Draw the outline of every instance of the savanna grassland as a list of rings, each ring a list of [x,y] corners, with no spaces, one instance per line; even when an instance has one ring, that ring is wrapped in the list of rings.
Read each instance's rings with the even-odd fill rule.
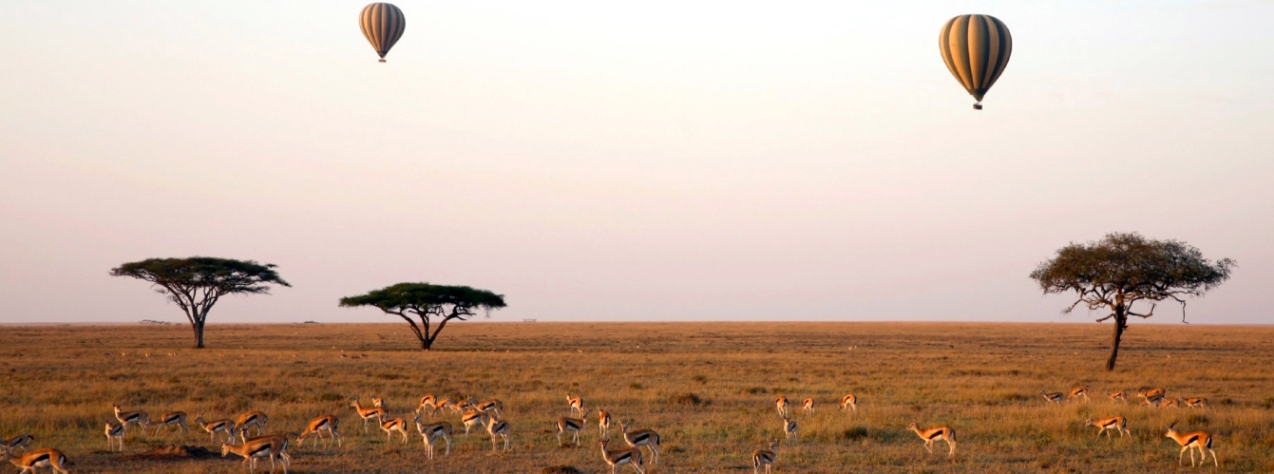
[[[293,447],[292,472],[305,473],[540,473],[550,466],[569,466],[586,473],[610,472],[598,453],[597,407],[663,435],[661,463],[649,466],[652,473],[751,472],[750,451],[783,434],[772,401],[779,395],[818,400],[813,416],[793,409],[800,426],[800,443],[781,445],[775,470],[786,473],[896,472],[901,473],[1118,472],[1177,472],[1178,445],[1164,437],[1165,426],[1176,421],[1180,429],[1212,431],[1223,472],[1274,472],[1274,327],[1228,327],[1193,325],[1134,325],[1126,335],[1117,371],[1103,371],[1110,326],[1093,324],[768,323],[464,323],[449,326],[433,352],[423,354],[404,325],[210,325],[205,350],[191,349],[191,331],[183,326],[0,326],[0,434],[33,433],[36,447],[60,447],[75,463],[72,472],[240,473],[239,460],[216,457],[164,460],[139,455],[157,446],[180,444],[220,450],[203,434],[144,436],[131,429],[123,453],[108,453],[102,431],[114,403],[155,416],[173,409],[220,419],[254,408],[268,413],[270,431],[298,433],[309,419],[328,412],[342,418],[343,448]],[[367,436],[349,404],[352,397],[386,397],[391,416],[407,416],[424,393],[502,399],[512,429],[513,451],[495,455],[485,434],[464,435],[457,415],[442,416],[458,427],[452,454],[428,461],[419,436],[391,442],[375,427]],[[582,447],[557,447],[555,419],[568,414],[566,393],[581,394],[592,411]],[[948,424],[957,431],[958,453],[950,460],[941,441],[930,456],[906,426],[913,420],[921,425]],[[1209,409],[1151,408],[1134,401],[1137,387],[1164,386],[1170,397],[1207,396]],[[1085,420],[1115,414],[1128,416],[1131,438],[1097,439]],[[1067,391],[1079,384],[1090,388],[1093,400],[1049,407],[1039,391]],[[859,396],[858,414],[839,413],[836,403],[848,391]],[[1105,399],[1104,393],[1121,389],[1130,392],[1127,405]]]

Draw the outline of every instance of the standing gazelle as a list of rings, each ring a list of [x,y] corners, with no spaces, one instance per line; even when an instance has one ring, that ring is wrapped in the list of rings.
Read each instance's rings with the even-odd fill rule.
[[[246,442],[252,428],[257,428],[258,432],[258,437],[263,436],[267,431],[266,424],[269,418],[264,412],[253,410],[242,414],[236,419],[235,428],[238,432],[241,438]]]
[[[569,393],[567,393],[566,398],[568,403],[570,407],[570,410],[573,415],[578,415],[583,413],[584,407],[584,400],[579,396],[573,396]]]
[[[462,422],[465,428],[465,432],[466,438],[473,426],[485,427],[488,416],[486,412],[477,410],[476,408],[470,408],[465,410],[462,416]]]
[[[557,437],[559,441],[559,448],[563,445],[562,437],[569,432],[573,437],[574,443],[578,446],[580,442],[580,433],[586,423],[587,417],[591,410],[585,410],[584,414],[579,419],[567,417],[560,417],[557,422],[558,432]]]
[[[783,421],[783,430],[788,441],[795,442],[799,442],[798,429],[798,425],[796,421],[784,416]]]
[[[612,468],[612,474],[616,474],[618,466],[626,464],[631,465],[638,474],[645,474],[642,464],[642,451],[638,448],[633,447],[613,451],[609,451],[607,447],[609,440],[604,439],[599,441],[604,461]]]
[[[315,443],[316,445],[320,442],[324,440],[322,432],[326,431],[329,434],[325,444],[325,448],[330,448],[330,443],[334,441],[338,443],[339,448],[342,444],[342,436],[339,430],[339,418],[332,415],[321,415],[308,423],[304,431],[297,438],[298,448],[302,447],[306,437],[312,434],[318,438]]]
[[[780,417],[788,417],[788,410],[789,404],[788,400],[786,396],[779,396],[775,401],[776,409]]]
[[[854,394],[850,393],[843,397],[840,403],[840,409],[843,411],[851,410],[856,413],[856,408],[857,398]]]
[[[145,425],[149,420],[149,415],[143,411],[132,411],[126,412],[122,411],[118,405],[113,405],[116,419],[127,429],[127,425],[134,424],[143,429],[143,435],[145,430]]]
[[[1189,408],[1207,408],[1207,398],[1199,397],[1192,397],[1188,398],[1181,399],[1182,404]]]
[[[392,433],[396,431],[402,435],[404,445],[408,440],[408,436],[406,432],[406,424],[403,418],[399,417],[389,419],[384,419],[380,424],[381,429],[387,433],[387,442],[392,441]]]
[[[1067,401],[1082,398],[1086,401],[1089,400],[1087,388],[1080,386],[1072,389],[1067,396]]]
[[[775,461],[779,444],[776,440],[770,442],[768,449],[758,449],[753,452],[752,456],[754,467],[754,474],[759,474],[760,466],[764,465],[766,474],[771,474],[772,465]]]
[[[813,415],[815,408],[815,400],[812,398],[807,398],[803,400],[802,407],[802,412],[806,414]]]
[[[1059,392],[1051,392],[1041,391],[1041,395],[1045,398],[1047,402],[1059,404],[1064,400],[1064,394]]]
[[[235,424],[232,420],[226,419],[215,420],[211,422],[205,422],[201,414],[195,418],[194,423],[202,428],[210,434],[210,442],[213,442],[216,434],[220,432],[225,434],[227,438],[225,443],[232,443],[235,431]]]
[[[375,406],[364,408],[360,403],[359,399],[355,398],[352,402],[351,405],[356,411],[359,417],[363,418],[364,424],[364,433],[367,434],[367,425],[369,421],[376,420],[378,423],[382,421],[385,415],[385,411],[381,408]]]
[[[1149,389],[1144,389],[1138,390],[1137,395],[1138,398],[1143,398],[1146,403],[1152,406],[1158,406],[1167,393],[1163,388],[1151,388]]]
[[[599,433],[602,438],[608,438],[608,432],[611,426],[612,418],[610,413],[604,409],[599,411],[598,418]]]
[[[270,473],[274,473],[276,466],[276,458],[282,462],[285,474],[290,464],[291,456],[286,452],[289,442],[287,436],[277,435],[268,435],[246,439],[242,445],[237,445],[222,444],[222,456],[224,457],[231,453],[238,455],[244,458],[243,464],[250,465],[250,472],[254,473],[259,458],[269,458],[271,465]]]
[[[446,450],[445,454],[449,455],[451,438],[452,426],[449,422],[444,421],[430,424],[423,424],[421,420],[421,411],[415,413],[414,423],[418,432],[422,436],[422,440],[428,450],[429,459],[433,459],[436,442],[438,438],[443,438],[446,443]]]
[[[1167,428],[1166,436],[1175,440],[1178,444],[1182,446],[1182,450],[1179,454],[1179,465],[1183,464],[1182,456],[1186,451],[1190,451],[1193,468],[1195,465],[1193,449],[1197,449],[1203,457],[1200,461],[1200,465],[1206,461],[1208,453],[1211,453],[1216,467],[1219,467],[1219,463],[1213,450],[1213,435],[1203,431],[1198,431],[1181,434],[1176,431],[1175,423]],[[1206,446],[1207,453],[1204,452]]]
[[[51,472],[65,474],[69,472],[65,467],[71,462],[60,450],[49,448],[43,448],[26,453],[19,457],[14,458],[8,449],[0,450],[0,461],[8,460],[12,464],[22,470],[20,474],[33,473],[39,468],[49,467]]]
[[[658,464],[659,456],[660,435],[656,431],[649,429],[645,429],[629,431],[629,423],[621,423],[621,430],[624,438],[627,444],[634,448],[638,448],[643,445],[650,449],[652,454],[652,464]]]
[[[498,417],[502,416],[503,404],[499,399],[490,399],[478,403],[474,406],[479,410]]]
[[[159,434],[160,430],[166,429],[171,426],[177,426],[180,435],[183,435],[187,427],[187,414],[181,410],[164,414],[156,420],[148,420],[143,426],[144,428],[143,433],[151,427],[155,427],[155,435]]]
[[[115,451],[115,441],[118,440],[118,451],[123,451],[123,447],[125,431],[123,427],[124,425],[118,422],[107,422],[105,426],[105,434],[107,441],[108,451]]]
[[[504,441],[504,451],[510,450],[510,426],[508,422],[494,417],[490,417],[487,422],[486,428],[491,437],[493,451],[497,450],[497,437],[502,437]]]
[[[953,429],[945,425],[941,425],[924,429],[918,427],[917,423],[913,422],[907,428],[912,430],[921,438],[925,441],[925,446],[929,453],[933,454],[933,442],[938,439],[944,439],[949,445],[950,449],[949,456],[953,457],[956,446],[956,434]]]
[[[0,449],[5,449],[11,452],[17,448],[21,448],[25,451],[30,445],[34,438],[32,435],[26,434],[20,434],[0,441]]]
[[[1107,430],[1114,429],[1120,433],[1121,438],[1130,433],[1126,428],[1127,424],[1126,418],[1122,416],[1117,415],[1095,420],[1089,419],[1085,422],[1085,426],[1094,426],[1100,429],[1097,435],[1098,439],[1104,432],[1110,439],[1111,435]]]

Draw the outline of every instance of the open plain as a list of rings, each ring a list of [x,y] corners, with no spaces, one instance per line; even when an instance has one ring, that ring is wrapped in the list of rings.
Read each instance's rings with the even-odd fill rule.
[[[212,420],[255,409],[268,413],[270,432],[298,433],[311,418],[328,413],[340,416],[344,447],[293,446],[292,473],[474,473],[609,472],[598,451],[597,408],[662,435],[660,464],[646,463],[651,473],[752,472],[750,452],[783,435],[773,402],[781,394],[793,400],[800,441],[779,446],[775,469],[783,473],[899,472],[904,473],[1115,472],[1178,472],[1178,446],[1163,433],[1174,420],[1183,431],[1201,429],[1215,434],[1221,472],[1273,472],[1274,460],[1274,327],[1134,324],[1126,335],[1116,371],[1104,371],[1110,326],[1094,324],[848,323],[464,323],[449,326],[433,352],[423,353],[403,324],[210,325],[205,350],[192,350],[190,329],[179,325],[0,326],[0,435],[34,434],[34,447],[59,447],[74,461],[73,473],[240,473],[237,458],[143,456],[163,445],[200,446],[221,453],[204,432],[147,436],[130,430],[122,453],[107,452],[103,425],[112,418],[111,404],[156,415],[177,409]],[[350,405],[352,398],[385,397],[391,416],[407,417],[425,393],[502,399],[512,430],[512,451],[496,454],[482,432],[465,436],[457,415],[439,415],[457,426],[451,455],[428,460],[419,436],[389,442],[378,428],[366,433]],[[566,394],[580,394],[592,410],[581,447],[558,448],[555,419],[569,415]],[[951,459],[940,441],[930,456],[907,424],[947,424],[957,431],[958,449]],[[1164,387],[1170,397],[1208,397],[1208,409],[1154,408],[1136,402],[1137,388]],[[1097,438],[1084,419],[1126,415],[1131,437]],[[1087,386],[1092,400],[1049,405],[1039,392],[1068,390]],[[851,391],[858,396],[858,413],[840,413],[836,403]],[[802,414],[798,403],[808,396],[817,400],[814,414]],[[1106,399],[1106,391],[1127,390],[1127,404]]]

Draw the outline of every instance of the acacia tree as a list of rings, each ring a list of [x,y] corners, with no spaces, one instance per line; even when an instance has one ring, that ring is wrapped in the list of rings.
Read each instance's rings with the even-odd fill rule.
[[[362,295],[341,298],[339,305],[345,307],[374,306],[387,314],[397,315],[408,322],[413,332],[420,341],[422,350],[429,351],[439,334],[450,320],[466,320],[476,314],[475,310],[481,309],[487,312],[506,306],[502,296],[489,291],[463,286],[434,285],[427,283],[400,283]],[[436,328],[431,327],[434,321],[438,322]],[[419,318],[419,325],[412,317]]]
[[[278,276],[274,264],[260,264],[256,262],[208,257],[150,259],[124,264],[111,270],[111,275],[132,277],[150,282],[158,293],[163,294],[184,311],[195,333],[196,348],[204,348],[203,334],[207,315],[211,308],[222,296],[234,294],[269,294],[269,284],[292,286]]]
[[[1083,303],[1090,310],[1109,309],[1110,313],[1096,321],[1114,320],[1115,326],[1111,352],[1106,365],[1108,371],[1114,369],[1122,336],[1130,316],[1148,318],[1152,316],[1157,302],[1170,299],[1182,305],[1182,321],[1185,322],[1185,297],[1200,297],[1226,280],[1235,264],[1230,258],[1212,262],[1205,259],[1197,248],[1179,241],[1147,239],[1136,233],[1110,233],[1101,241],[1084,244],[1071,243],[1057,251],[1056,257],[1040,264],[1030,275],[1040,286],[1045,294],[1075,292],[1078,296],[1077,300],[1062,312],[1066,314]],[[1150,303],[1150,309],[1143,313],[1133,312],[1133,306],[1138,303]]]

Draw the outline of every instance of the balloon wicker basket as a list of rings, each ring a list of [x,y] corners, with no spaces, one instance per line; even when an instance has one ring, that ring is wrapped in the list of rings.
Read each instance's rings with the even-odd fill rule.
[[[982,110],[983,108],[982,104],[980,103],[977,103],[973,104],[973,109],[978,110]]]
[[[380,63],[386,63],[387,61],[383,58],[382,58],[377,61]]]

